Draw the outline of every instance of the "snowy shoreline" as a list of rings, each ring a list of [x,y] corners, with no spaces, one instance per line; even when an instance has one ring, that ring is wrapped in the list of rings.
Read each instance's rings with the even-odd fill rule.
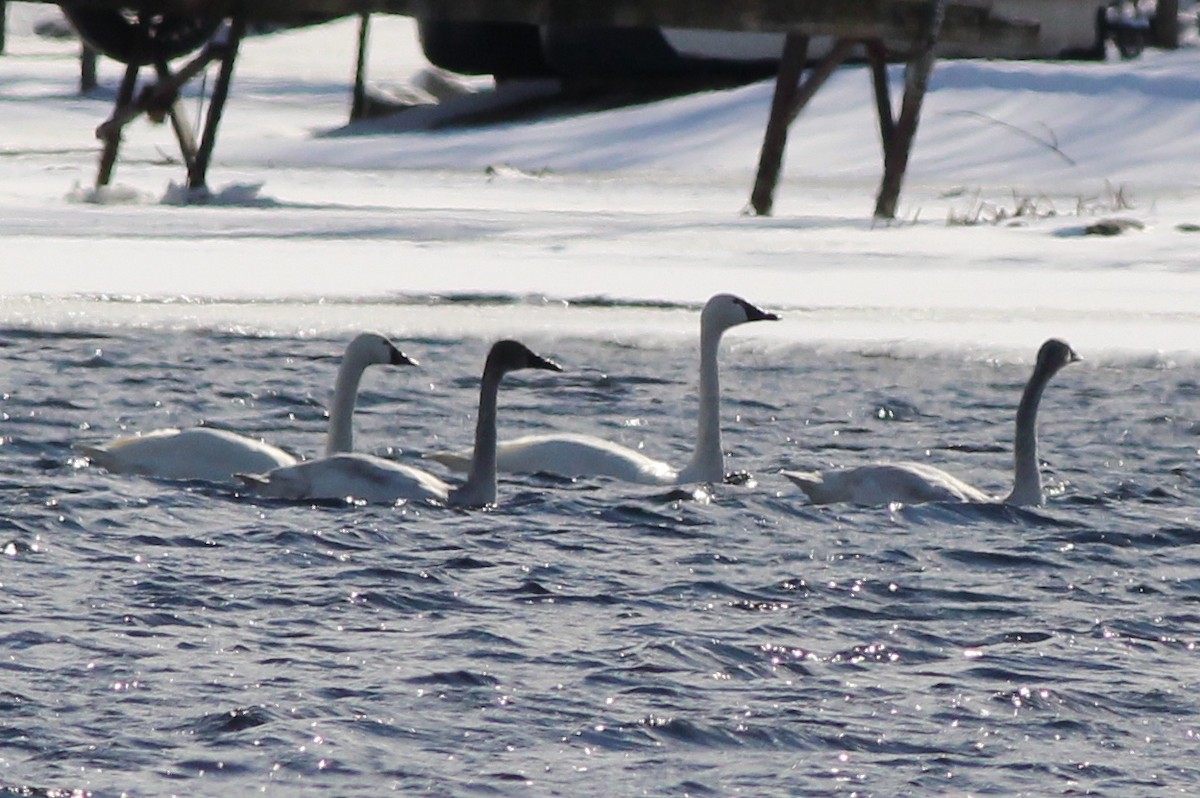
[[[754,335],[800,343],[1029,350],[1047,335],[1062,335],[1081,350],[1186,356],[1200,353],[1200,272],[1195,254],[1197,235],[1180,228],[1200,221],[1200,49],[1148,53],[1137,61],[1096,64],[962,61],[938,65],[896,225],[879,229],[869,219],[881,163],[863,71],[842,69],[794,129],[773,219],[743,217],[771,88],[768,82],[594,114],[461,130],[319,137],[344,123],[353,37],[349,21],[249,41],[243,53],[210,178],[219,201],[185,208],[162,202],[182,173],[167,130],[141,123],[130,128],[116,176],[118,202],[80,202],[94,177],[97,147],[91,133],[108,112],[118,65],[102,62],[100,91],[76,97],[74,45],[33,38],[11,9],[9,55],[0,60],[0,185],[0,232],[6,243],[0,326],[57,329],[130,325],[288,334],[376,326],[418,334],[481,335],[512,329],[587,335],[692,332],[688,315],[634,308],[574,308],[561,302],[586,297],[695,306],[717,291],[733,291],[791,315]],[[401,82],[424,67],[409,20],[385,17],[377,29],[371,69],[376,79]],[[424,305],[411,299],[462,294],[547,298],[546,304]],[[1145,228],[1110,238],[1079,235],[1085,225],[1105,217],[1135,218]],[[1013,211],[1027,198],[1035,211],[1027,218],[969,225],[948,223]],[[1005,125],[1047,137],[1040,145]]]

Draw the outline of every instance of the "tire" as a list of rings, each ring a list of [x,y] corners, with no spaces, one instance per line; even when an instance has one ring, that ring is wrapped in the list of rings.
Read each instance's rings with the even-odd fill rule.
[[[606,80],[678,79],[711,80],[715,83],[742,78],[755,79],[777,72],[777,62],[745,62],[715,58],[684,55],[676,51],[658,28],[579,27],[551,25],[542,31],[543,49],[550,66],[558,73],[566,77]]]
[[[418,30],[422,49],[427,59],[436,66],[454,73],[476,75],[495,75],[498,79],[547,77],[552,74],[543,56],[538,26],[513,23],[481,23],[418,19]]]
[[[148,65],[160,60],[169,61],[197,50],[209,40],[223,21],[219,18],[173,15],[150,15],[131,8],[110,9],[65,6],[61,9],[84,42],[105,56],[126,64]]]
[[[1113,31],[1113,40],[1122,59],[1129,60],[1141,55],[1145,46],[1145,33],[1139,29],[1119,27]]]
[[[557,73],[570,77],[597,79],[635,78],[673,76],[684,74],[689,70],[689,60],[678,55],[668,44],[659,30],[652,28],[627,28],[548,26],[543,33],[543,44],[547,59]]]

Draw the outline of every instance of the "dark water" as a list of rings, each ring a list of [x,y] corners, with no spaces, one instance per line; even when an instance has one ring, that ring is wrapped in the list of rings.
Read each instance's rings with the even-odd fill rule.
[[[207,332],[39,333],[8,329],[0,340],[0,782],[9,794],[180,795],[832,795],[1194,795],[1200,784],[1200,376],[1193,367],[1091,359],[1060,373],[1043,402],[1042,452],[1054,496],[1044,510],[936,506],[884,509],[806,506],[778,469],[928,455],[991,491],[1006,488],[1013,405],[1030,366],[970,361],[960,356],[830,352],[731,337],[722,356],[727,465],[753,473],[750,484],[719,486],[711,503],[681,500],[660,489],[539,477],[501,480],[501,507],[481,514],[425,507],[297,506],[236,495],[231,489],[113,476],[74,459],[71,443],[172,424],[210,423],[254,433],[307,454],[319,449],[329,388],[343,339],[253,338]],[[638,347],[544,337],[525,340],[572,371],[509,378],[501,397],[504,432],[569,427],[645,444],[648,451],[682,463],[693,428],[694,353],[663,343]],[[423,369],[375,369],[366,377],[357,424],[359,448],[406,458],[467,442],[486,340],[400,340]]]

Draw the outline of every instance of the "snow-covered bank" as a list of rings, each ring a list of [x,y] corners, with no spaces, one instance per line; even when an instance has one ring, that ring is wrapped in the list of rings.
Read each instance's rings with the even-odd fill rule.
[[[412,333],[473,334],[529,329],[600,335],[648,330],[692,332],[689,315],[641,308],[579,308],[560,304],[395,305],[394,297],[468,294],[698,303],[715,291],[731,290],[788,313],[784,322],[753,333],[797,341],[1027,348],[1049,334],[1065,336],[1081,350],[1200,353],[1200,273],[1194,257],[1198,235],[1179,228],[1200,221],[1200,49],[1103,64],[943,62],[935,74],[897,224],[878,229],[869,220],[881,162],[866,73],[854,67],[840,71],[795,126],[773,219],[743,217],[771,88],[767,83],[594,114],[465,130],[324,137],[313,135],[344,123],[354,26],[341,22],[246,42],[210,180],[231,202],[181,208],[159,202],[181,173],[167,129],[139,123],[130,128],[116,176],[124,201],[100,205],[79,201],[96,170],[93,129],[108,113],[118,65],[102,64],[104,89],[85,99],[74,95],[74,46],[11,33],[10,55],[0,60],[0,230],[5,246],[0,324],[57,328],[127,324],[297,331],[373,326]],[[409,20],[389,18],[376,25],[371,72],[379,82],[402,82],[423,66]],[[1107,215],[1138,219],[1146,229],[1111,238],[1078,235],[1083,226]],[[1025,200],[1036,210],[1018,224],[949,225],[947,221],[1014,211]]]

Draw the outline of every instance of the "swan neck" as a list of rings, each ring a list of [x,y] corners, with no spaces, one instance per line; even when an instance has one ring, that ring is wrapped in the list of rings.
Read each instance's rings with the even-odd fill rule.
[[[329,455],[353,451],[353,418],[360,382],[366,366],[361,360],[347,353],[340,366],[337,374],[332,402],[329,413],[329,424],[327,432],[325,454]]]
[[[478,506],[495,503],[497,484],[497,414],[498,392],[502,374],[485,371],[481,384],[480,396],[471,469],[465,483],[451,494],[450,502],[457,505]]]
[[[1018,505],[1040,505],[1043,501],[1038,454],[1037,425],[1037,412],[1043,392],[1052,374],[1052,369],[1036,368],[1023,392],[1017,412],[1014,446],[1014,486],[1007,503]]]
[[[723,330],[706,328],[702,325],[700,347],[698,409],[698,422],[695,446],[691,460],[680,474],[680,482],[704,481],[709,482],[721,482],[724,478],[724,469],[720,422],[720,397],[718,351]]]

